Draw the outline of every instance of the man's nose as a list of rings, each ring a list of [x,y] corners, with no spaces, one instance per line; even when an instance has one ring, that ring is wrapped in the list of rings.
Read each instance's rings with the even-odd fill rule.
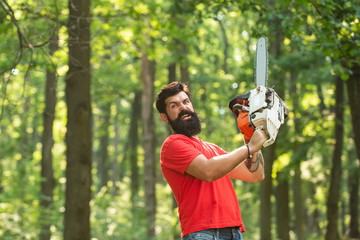
[[[185,110],[187,110],[187,106],[185,104],[181,103],[179,107],[180,111]]]

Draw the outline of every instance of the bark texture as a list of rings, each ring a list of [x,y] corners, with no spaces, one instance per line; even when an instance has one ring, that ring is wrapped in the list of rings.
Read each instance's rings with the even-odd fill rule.
[[[153,84],[155,71],[155,63],[150,61],[147,54],[143,54],[141,61],[141,77],[143,85],[142,98],[142,109],[141,107],[142,115],[143,141],[144,153],[144,172],[145,188],[146,210],[147,218],[148,222],[147,229],[147,234],[149,239],[155,237],[155,221],[156,209],[155,186],[155,139],[154,130],[153,107],[153,102],[154,88]]]
[[[91,171],[92,139],[91,120],[92,112],[91,108],[90,79],[91,78],[90,69],[90,0],[71,0],[68,5],[69,9],[69,17],[68,28],[69,38],[68,42],[69,48],[69,69],[66,76],[66,83],[67,123],[66,144],[67,148],[66,153],[67,160],[66,177],[65,225],[64,232],[64,240],[90,240],[90,208],[89,203],[91,199],[91,186],[92,182]]]
[[[46,75],[45,100],[45,107],[43,115],[43,126],[44,128],[42,138],[42,149],[41,172],[42,181],[41,184],[41,197],[40,204],[42,211],[40,218],[41,230],[39,240],[49,240],[51,237],[51,233],[50,229],[51,221],[48,220],[51,219],[51,207],[53,200],[53,194],[55,182],[54,177],[53,162],[52,155],[52,151],[54,143],[53,136],[53,125],[55,117],[55,110],[57,99],[56,91],[57,83],[56,70],[56,66],[51,65],[47,70]],[[49,48],[50,55],[53,55],[58,48],[58,38],[59,37],[55,36],[50,43]]]
[[[330,185],[329,193],[327,201],[327,218],[328,222],[327,227],[325,238],[327,240],[335,240],[339,239],[339,225],[338,221],[339,211],[339,205],[341,184],[342,172],[342,164],[341,159],[343,146],[344,126],[344,86],[343,82],[340,78],[336,78],[336,85],[335,96],[336,100],[335,111],[335,140],[336,140],[333,152]]]

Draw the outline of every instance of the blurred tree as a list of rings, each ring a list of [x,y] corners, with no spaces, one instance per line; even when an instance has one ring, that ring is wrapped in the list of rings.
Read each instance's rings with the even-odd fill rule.
[[[277,223],[276,227],[277,231],[277,238],[283,240],[290,240],[290,223],[289,200],[289,184],[287,178],[286,173],[282,172],[277,172],[277,181],[278,183],[276,189],[276,213]]]
[[[332,161],[331,177],[330,181],[329,194],[327,198],[327,221],[328,219],[327,229],[325,237],[326,240],[335,240],[340,238],[339,231],[339,208],[340,194],[342,179],[342,159],[341,161],[343,147],[344,131],[344,85],[343,80],[338,77],[336,80],[335,104],[335,139],[336,139],[333,152]]]
[[[154,85],[156,69],[156,61],[150,59],[151,54],[154,50],[153,40],[150,35],[151,28],[149,16],[143,13],[141,17],[145,25],[143,35],[143,42],[141,47],[140,45],[141,55],[141,72],[140,76],[142,83],[142,88],[141,105],[143,138],[144,158],[144,179],[145,197],[146,207],[145,205],[147,220],[147,236],[150,240],[155,237],[155,227],[156,207],[155,184],[155,149],[156,145],[155,141],[154,118],[153,113]]]
[[[69,52],[69,68],[66,77],[67,124],[66,143],[67,149],[66,154],[67,158],[66,175],[66,191],[64,240],[81,239],[90,239],[90,207],[92,178],[91,173],[91,157],[92,141],[91,120],[92,114],[90,92],[90,24],[91,20],[90,15],[90,0],[73,0],[68,5],[69,9],[68,32],[69,36],[68,40]]]
[[[50,225],[51,227],[51,214],[53,199],[53,193],[55,185],[52,151],[54,143],[53,136],[53,130],[57,97],[56,91],[57,89],[57,78],[56,74],[57,66],[54,64],[50,64],[46,72],[45,102],[45,107],[43,115],[43,122],[44,128],[42,138],[42,149],[41,172],[42,181],[41,182],[41,191],[40,204],[42,213],[40,216],[40,223],[41,229],[39,240],[50,240],[51,236]],[[59,41],[57,33],[49,44],[49,55],[53,56],[55,52],[59,48],[58,41]]]
[[[98,104],[100,112],[98,121],[99,123],[99,127],[98,131],[99,137],[99,150],[97,160],[97,172],[99,180],[99,185],[98,189],[100,190],[102,187],[107,186],[109,179],[109,173],[110,167],[108,146],[109,148],[109,135],[111,108],[111,103],[107,101],[103,100],[104,101]]]
[[[141,70],[141,77],[143,85],[142,96],[142,109],[141,107],[142,115],[143,138],[144,144],[144,166],[145,190],[146,208],[148,224],[147,228],[148,230],[148,237],[152,239],[155,235],[155,219],[156,209],[155,186],[155,140],[154,131],[153,108],[153,97],[154,93],[153,91],[154,87],[153,86],[155,70],[155,62],[148,59],[148,54],[144,52],[141,61],[142,65]]]

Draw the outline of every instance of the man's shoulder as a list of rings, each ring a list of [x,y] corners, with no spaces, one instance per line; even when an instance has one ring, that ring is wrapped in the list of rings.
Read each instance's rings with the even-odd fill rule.
[[[168,168],[173,169],[177,169],[183,174],[190,163],[193,159],[201,153],[199,149],[201,149],[196,142],[197,140],[196,138],[186,137],[185,135],[177,134],[173,134],[166,139],[163,144],[161,149],[160,156],[160,162],[163,169]]]
[[[174,135],[170,135],[167,139],[166,138],[162,146],[162,150],[164,150],[170,148],[182,147],[192,145],[190,146],[195,146],[198,144],[199,144],[197,139],[192,137],[188,137],[184,135],[180,134],[172,134]]]

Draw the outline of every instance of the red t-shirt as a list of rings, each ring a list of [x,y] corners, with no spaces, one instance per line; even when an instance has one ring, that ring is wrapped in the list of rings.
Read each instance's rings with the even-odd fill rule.
[[[179,134],[175,134],[168,137],[161,148],[160,161],[162,172],[165,178],[172,189],[174,195],[179,207],[178,210],[182,233],[182,237],[188,234],[205,229],[231,227],[238,226],[243,233],[245,230],[241,217],[240,209],[234,189],[230,179],[228,175],[209,183],[203,181],[190,175],[185,172],[192,160],[202,153],[207,159],[227,153],[219,147],[211,143],[205,142],[200,139],[189,137]]]

